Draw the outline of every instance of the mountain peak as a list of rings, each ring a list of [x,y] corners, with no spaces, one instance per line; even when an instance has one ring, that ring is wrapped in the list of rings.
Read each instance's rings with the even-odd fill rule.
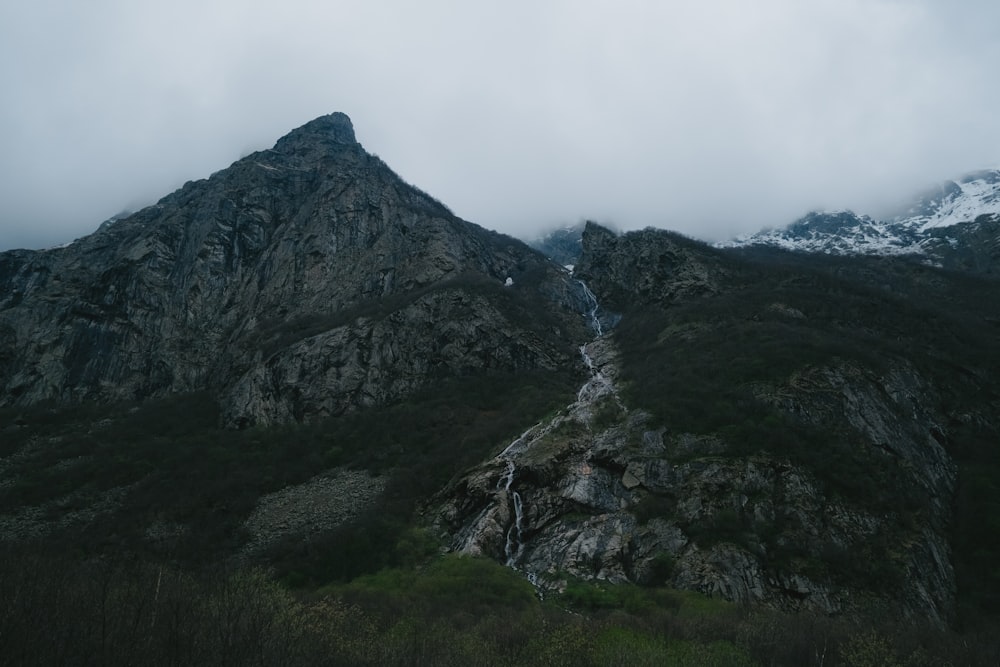
[[[774,246],[788,250],[841,255],[903,255],[920,256],[926,263],[954,268],[975,266],[977,272],[991,272],[995,261],[992,251],[997,221],[1000,217],[1000,169],[987,169],[969,173],[957,180],[949,181],[926,191],[888,217],[878,219],[848,211],[813,212],[781,229],[768,229],[716,245],[721,247]],[[957,258],[956,249],[963,245],[962,238],[981,247],[966,248],[962,253],[971,253],[972,258]]]
[[[295,152],[299,150],[313,148],[318,145],[331,144],[354,145],[358,143],[355,136],[353,125],[350,118],[345,114],[339,111],[316,118],[293,130],[277,141],[274,148],[281,152]]]

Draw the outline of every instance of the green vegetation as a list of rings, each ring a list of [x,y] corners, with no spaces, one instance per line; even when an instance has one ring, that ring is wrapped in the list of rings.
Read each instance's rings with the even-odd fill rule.
[[[7,604],[0,616],[0,655],[11,665],[93,664],[108,665],[486,665],[593,666],[616,665],[751,666],[994,665],[1000,646],[995,636],[964,636],[927,628],[897,626],[879,615],[850,621],[806,614],[789,615],[744,608],[688,592],[573,582],[563,594],[552,593],[541,603],[529,585],[513,571],[489,561],[449,556],[428,561],[420,568],[391,569],[314,592],[289,592],[260,570],[214,570],[193,574],[169,565],[110,558],[83,562],[0,548],[0,595]]]
[[[993,630],[1000,610],[1000,454],[990,416],[999,414],[996,285],[894,261],[819,260],[820,268],[805,268],[793,257],[762,263],[732,261],[740,287],[668,307],[648,304],[627,313],[619,329],[628,403],[649,409],[674,432],[718,435],[729,446],[725,458],[768,453],[810,469],[830,495],[917,523],[923,509],[921,492],[904,482],[889,455],[859,445],[860,437],[841,420],[798,417],[766,393],[823,368],[844,367],[879,373],[905,358],[941,388],[938,411],[953,418],[938,437],[960,464],[953,539],[963,635],[886,620],[877,610],[852,620],[751,609],[661,587],[676,566],[667,554],[656,561],[644,586],[613,586],[573,580],[541,601],[521,576],[492,562],[438,555],[440,544],[414,525],[415,510],[451,478],[572,398],[580,378],[560,373],[495,374],[443,380],[432,390],[392,405],[301,425],[233,431],[219,429],[216,407],[207,395],[178,396],[141,405],[0,411],[0,453],[5,467],[0,502],[4,515],[41,507],[55,530],[38,543],[0,544],[0,656],[9,664],[514,665],[992,665],[1000,662],[1000,641]],[[267,571],[220,566],[245,540],[242,524],[262,496],[335,467],[363,468],[387,481],[382,498],[353,521],[326,532],[275,543],[260,559]],[[765,563],[891,592],[905,574],[891,553],[896,535],[882,534],[854,553],[829,544],[820,557],[787,539],[781,514],[768,526],[733,509],[686,529],[699,546],[731,541],[759,551]],[[269,352],[358,317],[383,318],[431,292],[426,290],[326,318],[266,324],[254,344]],[[507,313],[540,331],[554,324],[494,282],[461,279],[439,288],[486,295]],[[672,512],[676,499],[649,494],[634,508],[641,524]],[[55,523],[111,495],[121,500],[116,509],[59,528]],[[610,400],[594,416],[598,427],[616,423],[620,409]],[[151,540],[146,529],[154,522],[185,527],[177,534]],[[537,267],[527,267],[516,285],[540,279]],[[570,437],[579,424],[566,422],[559,436]]]
[[[595,430],[601,430],[620,422],[624,413],[621,408],[613,397],[605,397],[597,404],[591,424]]]
[[[489,560],[451,555],[434,559],[419,569],[386,569],[375,574],[362,576],[345,585],[327,587],[327,591],[338,593],[351,602],[360,604],[367,600],[379,600],[391,596],[398,612],[415,613],[422,616],[449,613],[456,609],[463,609],[463,613],[489,614],[491,609],[500,608],[509,610],[522,609],[532,606],[535,600],[534,590],[528,581],[513,570]]]
[[[963,618],[969,627],[989,627],[989,621],[1000,622],[1000,447],[994,433],[986,432],[972,424],[959,426],[963,448],[955,453],[959,461],[958,482],[956,490],[954,536],[953,540],[956,575],[961,595]]]
[[[0,505],[7,514],[29,506],[46,506],[56,519],[74,510],[83,510],[117,489],[122,501],[117,510],[57,531],[47,540],[82,555],[124,551],[198,565],[226,556],[246,539],[241,528],[260,496],[303,481],[336,466],[362,468],[386,478],[386,490],[379,501],[353,523],[305,541],[293,540],[277,546],[269,556],[281,575],[301,584],[345,580],[407,559],[407,547],[396,547],[409,533],[410,518],[416,506],[457,474],[521,431],[524,424],[567,402],[578,382],[575,376],[550,373],[490,374],[441,382],[434,390],[393,405],[306,424],[236,431],[217,428],[218,414],[213,402],[207,395],[195,394],[111,409],[88,406],[57,410],[44,408],[0,414],[4,424],[20,420],[25,425],[8,432],[2,447],[10,465],[5,475],[16,482],[0,487]],[[152,522],[184,525],[183,533],[165,540],[149,541],[145,532]]]
[[[1000,451],[995,438],[1000,410],[1000,345],[996,345],[1000,312],[995,282],[893,259],[808,257],[768,250],[713,254],[725,267],[718,292],[671,304],[641,303],[626,313],[615,334],[622,348],[624,388],[628,404],[648,408],[670,431],[718,435],[726,444],[725,457],[741,457],[761,453],[788,460],[812,472],[827,493],[847,502],[895,516],[903,524],[918,525],[926,509],[927,493],[898,468],[900,462],[880,448],[870,446],[837,409],[802,414],[793,406],[799,392],[817,391],[816,375],[828,371],[877,375],[907,363],[938,389],[924,398],[951,421],[931,433],[959,463],[954,540],[956,570],[963,604],[962,622],[971,627],[994,622],[1000,608],[1000,498]],[[820,561],[804,562],[796,545],[768,543],[767,557],[841,579],[868,582],[877,590],[889,590],[905,574],[892,555],[892,534],[849,559],[832,547]],[[734,513],[693,528],[700,543],[729,541],[752,547],[752,538],[767,540],[769,526],[758,526]],[[667,501],[648,499],[639,507],[640,521],[664,512]]]

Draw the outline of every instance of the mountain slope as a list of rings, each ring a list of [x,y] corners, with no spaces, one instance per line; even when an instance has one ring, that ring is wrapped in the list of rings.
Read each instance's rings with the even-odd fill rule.
[[[1000,427],[999,357],[994,342],[998,311],[990,282],[889,259],[819,258],[770,250],[720,251],[664,231],[647,230],[618,236],[593,224],[586,226],[578,272],[610,308],[623,314],[614,332],[586,348],[602,378],[615,378],[616,390],[594,394],[584,387],[575,403],[515,441],[496,458],[473,469],[447,490],[437,521],[458,551],[487,554],[521,567],[545,586],[559,588],[564,578],[661,583],[790,610],[855,611],[869,604],[886,604],[907,616],[947,623],[956,618],[957,592],[996,601],[998,590],[982,586],[974,517],[953,514],[953,505],[978,495],[959,474],[975,458],[993,456],[988,440]]]
[[[119,401],[209,388],[221,403],[226,424],[279,423],[329,415],[401,397],[440,376],[559,367],[568,361],[570,347],[552,332],[578,323],[570,309],[580,298],[578,287],[524,244],[455,218],[444,206],[399,179],[383,162],[362,150],[347,116],[335,114],[314,120],[279,140],[272,149],[250,155],[206,179],[191,183],[139,213],[107,223],[95,233],[63,248],[37,252],[19,251],[0,254],[0,405],[25,405],[42,401]]]
[[[656,229],[619,235],[594,224],[559,240],[560,253],[581,252],[572,274],[521,243],[455,218],[444,206],[404,182],[358,144],[345,115],[317,119],[255,154],[63,249],[0,253],[0,524],[5,542],[38,538],[38,549],[71,550],[85,559],[120,554],[192,567],[264,563],[290,584],[319,586],[389,567],[419,565],[442,547],[493,558],[526,572],[547,592],[570,590],[581,581],[670,586],[789,611],[860,614],[871,608],[941,625],[1000,609],[995,522],[1000,505],[998,307],[992,272],[996,219],[925,229],[926,236],[969,272],[946,271],[901,257],[793,253],[764,245],[722,250]],[[819,240],[880,222],[846,216],[813,219],[804,227]]]

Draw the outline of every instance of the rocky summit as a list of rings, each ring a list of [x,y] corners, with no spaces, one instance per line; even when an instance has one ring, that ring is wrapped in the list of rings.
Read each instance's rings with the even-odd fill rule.
[[[97,232],[60,249],[3,253],[0,263],[0,405],[133,400],[208,389],[221,406],[225,424],[243,426],[322,417],[398,399],[442,376],[555,367],[570,363],[579,287],[522,243],[458,219],[443,205],[406,183],[356,141],[350,120],[341,113],[316,119],[280,139],[272,149],[252,154],[204,180],[193,182],[133,215],[105,223]]]
[[[780,233],[720,249],[655,228],[621,234],[592,223],[558,232],[536,248],[460,219],[363,149],[344,114],[314,119],[260,151],[62,248],[0,253],[0,521],[6,540],[71,544],[87,558],[123,552],[160,563],[266,565],[293,585],[340,583],[384,567],[411,567],[442,551],[490,558],[528,577],[540,596],[578,594],[581,582],[678,588],[785,613],[859,617],[876,612],[944,628],[1000,611],[1000,588],[995,573],[1000,424],[995,173],[969,177],[886,223],[848,213],[812,214]]]

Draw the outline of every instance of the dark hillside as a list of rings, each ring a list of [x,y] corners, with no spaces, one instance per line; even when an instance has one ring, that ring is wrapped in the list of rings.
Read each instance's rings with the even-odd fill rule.
[[[88,557],[125,554],[177,562],[195,569],[227,560],[250,540],[245,523],[258,503],[268,494],[306,482],[323,471],[353,469],[379,479],[382,492],[355,508],[352,521],[329,521],[320,516],[301,529],[310,532],[305,553],[302,532],[293,532],[265,559],[301,583],[340,580],[396,563],[395,545],[409,524],[416,505],[447,482],[450,476],[486,456],[494,445],[517,431],[525,419],[533,419],[565,401],[579,380],[571,374],[541,372],[450,380],[405,401],[336,418],[238,431],[218,427],[218,411],[205,394],[183,395],[136,405],[61,408],[3,409],[0,418],[6,425],[0,455],[5,463],[0,488],[3,534],[6,539],[39,538],[53,549]]]
[[[889,513],[904,525],[925,525],[942,508],[940,529],[950,536],[965,622],[976,622],[982,613],[1000,613],[1000,591],[990,563],[1000,556],[990,526],[1000,498],[996,485],[1000,402],[1000,303],[996,299],[996,282],[972,275],[936,269],[903,259],[806,255],[759,248],[724,253],[693,246],[687,264],[712,262],[716,268],[702,283],[712,288],[675,296],[637,294],[615,333],[622,350],[622,373],[628,402],[648,409],[672,431],[718,437],[727,446],[710,454],[741,458],[762,454],[790,461],[820,479],[824,493],[854,505]],[[853,571],[857,561],[830,550],[817,556],[823,567],[847,577],[871,576],[871,585],[891,584],[897,575],[887,568]],[[933,464],[922,442],[938,445],[958,466],[953,490],[939,475],[920,468],[947,464],[939,455]],[[866,562],[889,564],[899,535],[868,546]],[[658,273],[655,262],[643,261],[636,270],[648,272],[640,284],[670,283],[670,269]],[[909,453],[898,449],[898,442],[907,439],[921,447]],[[875,414],[882,404],[895,414]],[[781,547],[810,550],[788,542]],[[673,249],[677,242],[672,236],[665,241]]]

